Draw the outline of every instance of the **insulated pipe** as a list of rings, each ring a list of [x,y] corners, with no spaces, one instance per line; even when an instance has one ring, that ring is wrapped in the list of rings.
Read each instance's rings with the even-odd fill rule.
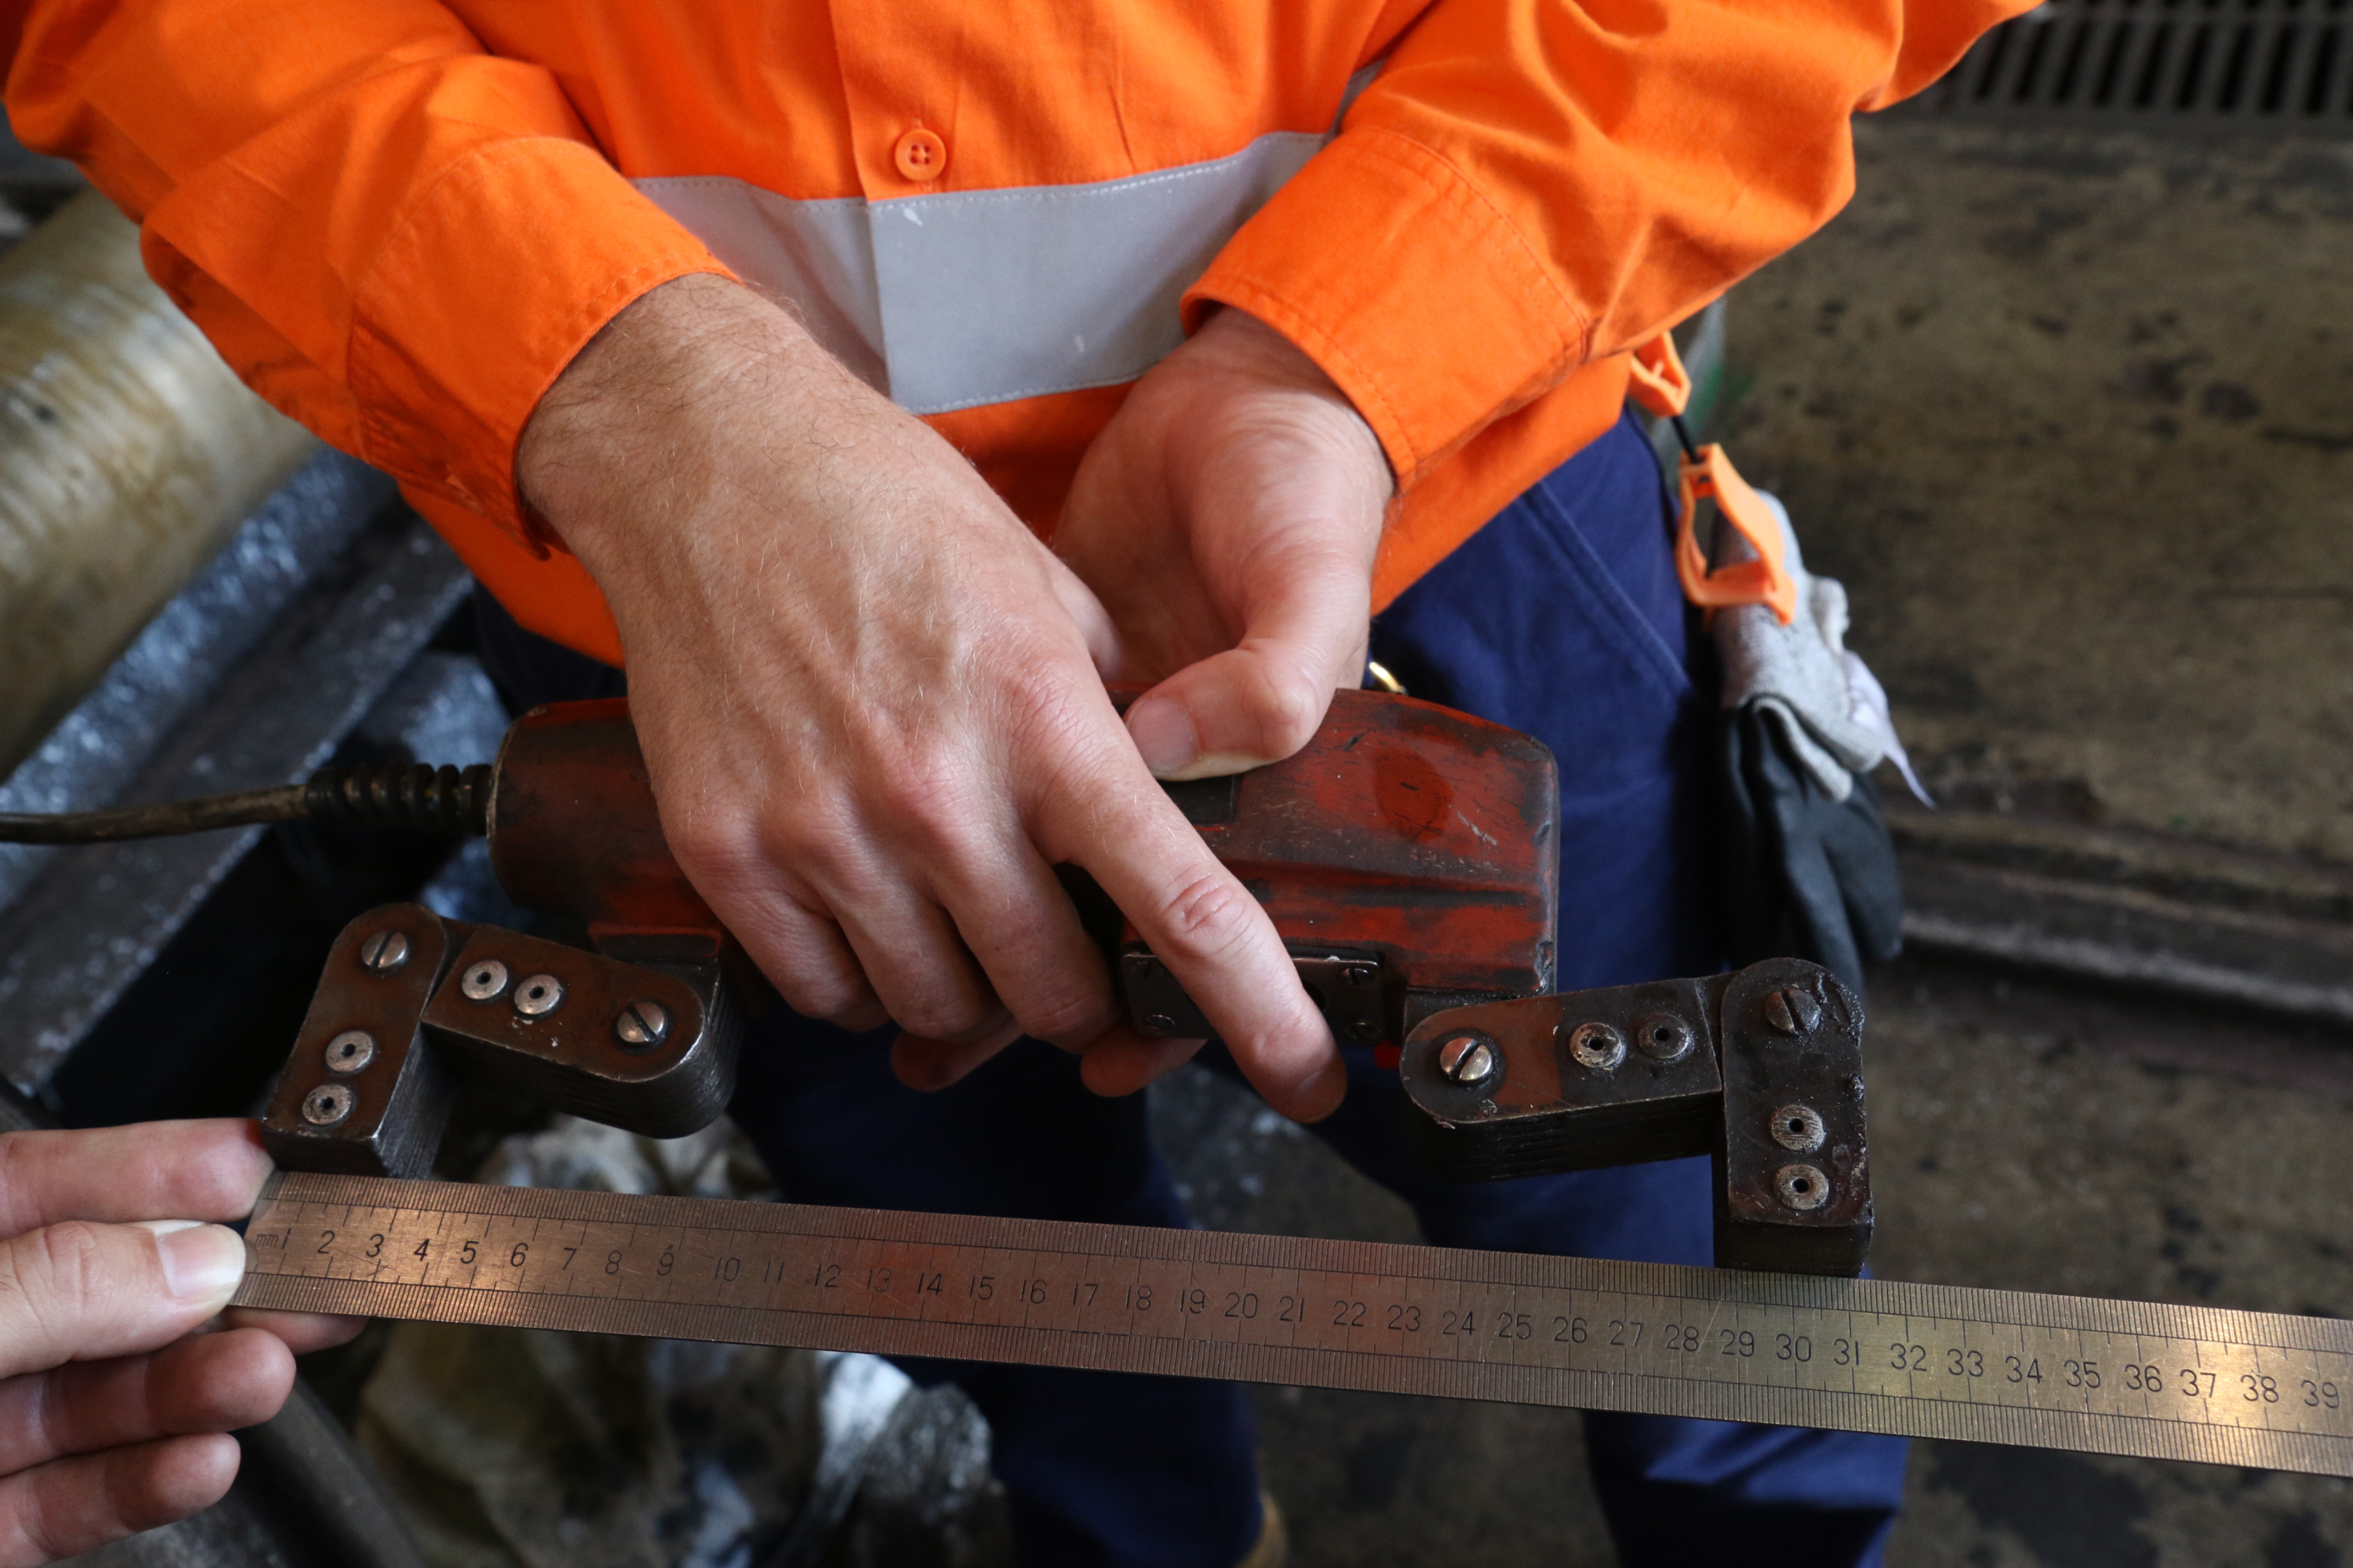
[[[317,449],[312,437],[245,388],[199,331],[143,272],[137,228],[100,194],[82,193],[0,258],[0,773],[13,768],[90,688],[157,610],[225,542],[239,522]]]

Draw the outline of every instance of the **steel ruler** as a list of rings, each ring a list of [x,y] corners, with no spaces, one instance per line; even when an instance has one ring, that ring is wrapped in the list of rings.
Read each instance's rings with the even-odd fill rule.
[[[274,1176],[248,1229],[248,1272],[236,1302],[255,1307],[1184,1375],[1726,1419],[2011,1444],[2353,1476],[2353,1322],[2141,1302],[1290,1237],[294,1173]]]

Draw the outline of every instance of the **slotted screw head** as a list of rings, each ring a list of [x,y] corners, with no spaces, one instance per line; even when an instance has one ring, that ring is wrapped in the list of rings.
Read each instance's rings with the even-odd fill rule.
[[[360,1072],[373,1062],[377,1049],[375,1039],[368,1032],[354,1029],[342,1032],[330,1040],[324,1050],[325,1062],[330,1071],[342,1076]]]
[[[1375,1044],[1381,1038],[1382,1031],[1380,1025],[1369,1019],[1359,1018],[1349,1021],[1344,1032],[1352,1042],[1361,1044]]]
[[[616,1037],[627,1047],[643,1049],[660,1045],[667,1037],[670,1026],[670,1013],[661,1004],[649,1000],[639,1000],[629,1004],[622,1009],[614,1025]]]
[[[525,1017],[538,1018],[552,1013],[563,1001],[565,991],[560,979],[551,973],[542,973],[526,977],[516,984],[512,1004],[516,1012]]]
[[[1815,998],[1802,989],[1792,987],[1770,992],[1765,999],[1763,1009],[1767,1025],[1778,1032],[1797,1037],[1810,1033],[1820,1017],[1820,1006]]]
[[[1377,973],[1372,965],[1356,964],[1344,967],[1343,974],[1347,983],[1354,985],[1370,984],[1377,977]]]
[[[1494,1052],[1490,1043],[1477,1036],[1465,1034],[1450,1038],[1440,1046],[1438,1055],[1438,1065],[1442,1074],[1456,1084],[1473,1085],[1490,1077],[1495,1068]]]
[[[303,1120],[313,1126],[325,1127],[338,1124],[349,1116],[355,1102],[354,1091],[346,1084],[333,1083],[317,1087],[305,1097],[301,1108]]]
[[[396,929],[375,931],[364,940],[358,953],[362,966],[373,973],[386,974],[396,972],[406,964],[411,953],[411,945],[406,935]]]
[[[477,1002],[491,1000],[502,994],[508,984],[509,970],[502,962],[493,959],[480,962],[470,967],[461,977],[460,984],[461,994]]]
[[[1172,1016],[1163,1013],[1154,1013],[1146,1016],[1145,1021],[1147,1027],[1159,1035],[1172,1035],[1177,1026]]]

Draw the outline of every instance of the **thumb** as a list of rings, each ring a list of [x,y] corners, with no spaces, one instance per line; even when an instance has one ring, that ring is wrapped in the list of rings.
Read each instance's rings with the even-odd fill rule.
[[[1125,723],[1150,771],[1166,781],[1232,774],[1288,757],[1304,746],[1320,726],[1335,690],[1360,683],[1368,637],[1370,588],[1367,563],[1343,551],[1321,549],[1297,552],[1261,573],[1244,606],[1239,646],[1188,665],[1149,690],[1130,707]]]
[[[244,1274],[245,1247],[239,1237],[225,1226],[178,1221],[108,1224],[66,1220],[0,1242],[0,1377],[157,1349],[200,1327],[226,1305]]]

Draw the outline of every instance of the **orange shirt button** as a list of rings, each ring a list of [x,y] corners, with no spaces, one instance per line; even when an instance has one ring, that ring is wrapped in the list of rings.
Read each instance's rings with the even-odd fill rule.
[[[893,153],[896,168],[902,176],[911,181],[926,183],[938,178],[944,169],[947,159],[947,150],[944,140],[935,132],[919,126],[903,133],[895,143]]]

